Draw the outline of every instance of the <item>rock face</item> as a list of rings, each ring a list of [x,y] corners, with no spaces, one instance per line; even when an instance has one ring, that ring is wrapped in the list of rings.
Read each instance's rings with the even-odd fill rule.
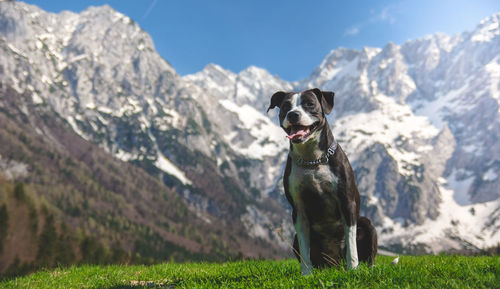
[[[142,168],[178,194],[189,209],[202,220],[245,229],[244,238],[257,242],[259,248],[275,245],[276,252],[287,248],[292,229],[280,182],[288,145],[285,135],[277,125],[276,112],[265,113],[271,94],[278,90],[299,90],[315,87],[336,92],[334,113],[329,116],[335,136],[347,154],[354,168],[362,197],[362,213],[372,218],[379,229],[381,245],[396,250],[436,252],[453,249],[492,246],[500,240],[498,217],[500,177],[499,113],[500,109],[500,13],[485,19],[474,30],[453,37],[437,34],[398,45],[390,43],[383,48],[365,48],[360,51],[341,48],[330,52],[308,78],[291,83],[254,66],[236,74],[212,63],[196,74],[181,77],[155,50],[151,38],[132,20],[107,6],[89,8],[79,14],[67,12],[53,14],[20,2],[0,2],[0,84],[30,96],[36,110],[51,109],[79,136],[119,159]],[[15,164],[19,161],[2,155],[1,164]]]

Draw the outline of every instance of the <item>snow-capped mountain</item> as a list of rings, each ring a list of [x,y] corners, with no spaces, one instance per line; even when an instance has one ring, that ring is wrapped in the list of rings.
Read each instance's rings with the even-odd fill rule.
[[[36,109],[53,109],[75,133],[121,160],[137,165],[176,191],[191,211],[206,223],[219,223],[250,243],[241,243],[249,256],[254,248],[271,256],[271,252],[260,249],[269,247],[278,252],[288,246],[288,238],[292,232],[291,221],[281,190],[280,181],[288,147],[284,132],[277,126],[276,112],[265,113],[271,95],[278,90],[300,90],[313,87],[336,91],[335,108],[330,120],[335,135],[353,164],[362,197],[362,211],[378,225],[381,245],[399,251],[425,252],[492,246],[499,242],[500,181],[499,106],[500,96],[500,14],[496,14],[480,23],[473,31],[454,36],[437,34],[398,45],[390,43],[383,48],[366,48],[360,51],[340,48],[329,53],[308,78],[293,83],[287,82],[261,68],[250,67],[237,74],[212,64],[195,74],[182,77],[176,74],[175,69],[156,52],[150,36],[128,17],[107,6],[89,8],[79,14],[68,12],[53,14],[20,2],[0,2],[0,83],[30,96]],[[33,123],[34,127],[57,145],[58,139]],[[0,155],[3,162],[24,164],[21,160]]]
[[[306,79],[293,83],[287,83],[262,71],[248,75],[247,70],[236,75],[215,65],[207,66],[202,72],[183,77],[217,95],[220,101],[234,101],[241,105],[248,104],[260,109],[267,106],[271,94],[277,90],[299,90],[316,87],[336,92],[334,113],[330,116],[334,134],[353,164],[362,198],[362,211],[376,222],[381,236],[381,245],[400,251],[425,252],[437,252],[449,250],[476,249],[496,245],[500,240],[500,222],[498,218],[500,190],[500,124],[500,90],[500,13],[483,20],[473,31],[453,36],[438,34],[407,42],[401,45],[390,43],[383,48],[365,48],[360,51],[341,48],[330,52],[319,66]],[[252,82],[254,89],[245,89],[241,98],[236,88],[244,85]]]
[[[281,227],[285,210],[275,196],[271,199],[267,190],[276,182],[277,172],[266,173],[270,168],[275,169],[281,161],[284,146],[272,141],[266,146],[269,137],[262,131],[277,130],[270,120],[250,106],[240,106],[228,101],[221,105],[204,89],[183,80],[168,63],[155,50],[150,36],[128,17],[117,12],[108,6],[91,7],[80,13],[63,12],[58,14],[48,13],[35,6],[19,2],[0,2],[0,85],[28,95],[36,110],[52,110],[80,137],[102,148],[119,159],[139,166],[177,192],[184,200],[188,208],[208,224],[220,224],[229,235],[239,236],[229,242],[237,243],[244,256],[279,256],[287,246],[271,228]],[[33,122],[34,129],[53,141],[55,147],[61,142],[58,137],[51,134],[39,123]],[[245,110],[257,117],[241,119],[235,110]],[[2,154],[6,162],[21,161]],[[0,99],[0,107],[6,107],[7,98]],[[33,113],[23,108],[25,115]],[[220,239],[220,244],[226,244],[226,240]]]

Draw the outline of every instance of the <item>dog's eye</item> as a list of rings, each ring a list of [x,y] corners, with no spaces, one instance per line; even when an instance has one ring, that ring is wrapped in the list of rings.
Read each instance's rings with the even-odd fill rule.
[[[314,103],[312,102],[306,102],[303,104],[304,106],[309,108],[314,107]]]

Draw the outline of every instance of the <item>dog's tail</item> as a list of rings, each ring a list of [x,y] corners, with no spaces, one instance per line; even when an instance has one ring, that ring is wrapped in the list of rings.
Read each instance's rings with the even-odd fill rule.
[[[364,262],[368,262],[370,266],[374,265],[375,258],[377,253],[378,241],[377,233],[372,223],[368,218],[362,216],[358,219],[357,228],[357,244],[358,256],[359,260]]]

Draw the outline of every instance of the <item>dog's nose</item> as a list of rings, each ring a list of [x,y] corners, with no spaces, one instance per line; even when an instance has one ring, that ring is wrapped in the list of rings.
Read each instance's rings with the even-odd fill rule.
[[[293,124],[298,122],[300,118],[300,112],[298,111],[290,111],[287,116],[289,121],[289,122]]]

